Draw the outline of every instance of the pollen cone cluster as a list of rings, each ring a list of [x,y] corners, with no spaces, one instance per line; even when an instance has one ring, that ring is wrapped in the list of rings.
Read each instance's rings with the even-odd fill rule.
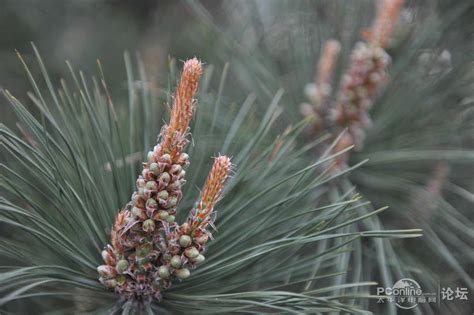
[[[348,132],[344,134],[340,141],[335,148],[335,152],[342,150],[353,145],[357,148],[362,148],[366,130],[372,126],[372,121],[369,112],[377,95],[381,92],[389,80],[387,69],[391,61],[390,57],[385,50],[394,27],[398,19],[404,0],[384,0],[370,30],[363,33],[366,41],[357,43],[352,52],[349,67],[343,76],[337,102],[329,115],[329,122],[338,131],[347,128]],[[347,153],[337,158],[338,169],[346,166],[349,157]]]
[[[364,137],[364,130],[370,127],[372,123],[368,112],[372,105],[375,97],[381,90],[388,81],[388,76],[386,69],[390,62],[390,58],[386,52],[380,47],[371,45],[370,43],[358,42],[351,55],[351,59],[349,68],[343,77],[338,101],[332,111],[330,118],[333,124],[349,130],[353,142],[356,146],[360,146]]]
[[[107,245],[102,254],[105,264],[98,267],[101,282],[109,288],[113,289],[124,298],[149,302],[155,299],[160,300],[162,290],[169,288],[174,280],[188,278],[193,268],[204,260],[203,250],[211,235],[207,228],[213,223],[212,211],[221,194],[225,182],[231,171],[231,163],[229,158],[225,156],[216,157],[201,197],[186,222],[181,225],[175,222],[176,209],[182,197],[182,187],[185,183],[185,170],[189,164],[189,157],[184,151],[189,141],[189,127],[196,105],[195,96],[202,71],[202,63],[195,58],[185,62],[181,78],[176,91],[171,112],[170,122],[162,128],[157,145],[148,153],[147,162],[143,163],[143,170],[136,183],[136,190],[133,194],[130,202],[118,214],[111,233],[111,245]]]
[[[314,117],[314,129],[318,131],[326,130],[338,135],[344,128],[348,131],[340,139],[332,151],[336,153],[353,145],[357,148],[361,147],[365,136],[365,132],[372,124],[369,111],[375,99],[389,80],[387,69],[390,63],[390,58],[384,49],[387,45],[403,4],[404,0],[384,0],[370,30],[363,32],[364,41],[358,42],[352,52],[348,68],[343,75],[336,98],[333,103],[328,101],[331,91],[330,79],[340,47],[337,41],[331,40],[326,43],[319,62],[318,73],[316,84],[311,84],[306,87],[306,93],[311,104],[303,104],[301,108],[303,114],[307,117]],[[348,157],[348,152],[336,158],[337,169],[345,167]]]

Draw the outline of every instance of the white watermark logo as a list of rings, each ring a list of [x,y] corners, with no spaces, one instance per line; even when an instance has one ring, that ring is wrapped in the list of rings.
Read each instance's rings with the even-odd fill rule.
[[[394,283],[393,287],[377,287],[376,291],[378,298],[377,303],[394,303],[398,307],[402,309],[414,309],[418,304],[429,303],[439,304],[440,300],[445,302],[458,301],[468,301],[469,292],[467,288],[458,288],[460,287],[453,288],[447,287],[439,288],[438,292],[424,292],[422,288],[418,282],[410,278],[403,278]]]
[[[417,306],[421,302],[426,301],[427,293],[423,293],[422,289],[418,282],[412,279],[408,278],[398,280],[391,288],[377,287],[377,296],[385,296],[388,301],[396,304],[399,308],[406,309],[411,309]],[[378,303],[384,303],[383,297],[380,297]]]

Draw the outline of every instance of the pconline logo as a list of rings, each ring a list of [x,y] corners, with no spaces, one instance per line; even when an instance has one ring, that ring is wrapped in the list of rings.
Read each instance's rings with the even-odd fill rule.
[[[424,296],[423,292],[420,285],[414,280],[409,278],[405,278],[397,281],[391,288],[377,287],[377,296],[386,296],[386,299],[390,302],[394,302],[399,308],[406,309],[411,309],[417,306],[420,298]],[[382,298],[379,298],[379,303],[384,303]]]

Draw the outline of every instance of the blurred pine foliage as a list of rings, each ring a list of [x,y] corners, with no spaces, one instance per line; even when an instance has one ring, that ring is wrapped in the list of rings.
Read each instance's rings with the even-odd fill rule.
[[[473,229],[472,200],[473,142],[472,87],[472,50],[467,43],[469,36],[467,30],[473,24],[468,21],[473,12],[473,5],[465,3],[449,7],[443,2],[424,5],[419,2],[407,2],[388,50],[393,63],[390,69],[391,82],[376,101],[371,112],[374,125],[368,132],[362,148],[351,154],[351,165],[368,158],[368,162],[350,174],[349,179],[375,205],[389,205],[391,210],[380,216],[380,224],[392,227],[416,226],[425,229],[424,237],[416,241],[385,243],[386,249],[368,248],[367,255],[369,263],[379,262],[361,274],[373,279],[382,272],[382,282],[389,285],[404,275],[410,275],[421,282],[424,287],[436,291],[438,284],[458,284],[473,288],[472,233]],[[361,31],[370,27],[376,7],[370,2],[351,2],[335,1],[331,3],[304,1],[258,2],[253,7],[234,3],[227,3],[228,13],[234,23],[224,24],[197,2],[190,3],[201,21],[215,37],[216,42],[227,48],[215,53],[218,57],[233,53],[232,63],[237,64],[236,79],[244,90],[259,90],[260,97],[276,87],[284,87],[288,125],[300,119],[299,104],[306,101],[303,91],[307,83],[312,81],[323,43],[329,39],[335,38],[341,42],[342,52],[336,67],[333,91],[337,92],[339,79],[348,66],[350,53],[356,41],[361,40]],[[447,312],[465,311],[462,306],[460,310],[443,310]]]

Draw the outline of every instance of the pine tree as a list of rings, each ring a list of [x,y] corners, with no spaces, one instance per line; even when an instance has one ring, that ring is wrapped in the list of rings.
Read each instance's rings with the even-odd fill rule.
[[[157,87],[139,56],[135,64],[125,52],[128,99],[110,93],[124,78],[108,77],[99,61],[97,75],[91,78],[68,63],[69,77],[58,82],[51,78],[35,46],[37,66],[28,65],[18,53],[33,90],[26,96],[3,91],[18,121],[4,121],[0,128],[2,164],[0,210],[1,237],[0,242],[0,313],[48,314],[257,313],[397,313],[394,304],[381,305],[371,298],[375,286],[390,286],[400,278],[413,277],[429,292],[444,280],[472,288],[471,258],[472,202],[467,169],[472,168],[472,92],[465,48],[447,40],[458,20],[466,18],[471,6],[459,4],[442,14],[412,15],[419,8],[396,0],[385,0],[378,9],[372,3],[299,1],[257,2],[223,2],[226,24],[221,26],[198,0],[187,2],[197,20],[183,42],[206,57],[204,65],[194,57],[181,65],[170,58],[168,81]],[[442,312],[463,312],[463,306],[441,304]],[[432,312],[431,305],[419,305],[418,312]],[[439,263],[453,271],[440,275]],[[43,76],[33,76],[35,66]],[[222,68],[221,78],[213,74]]]

